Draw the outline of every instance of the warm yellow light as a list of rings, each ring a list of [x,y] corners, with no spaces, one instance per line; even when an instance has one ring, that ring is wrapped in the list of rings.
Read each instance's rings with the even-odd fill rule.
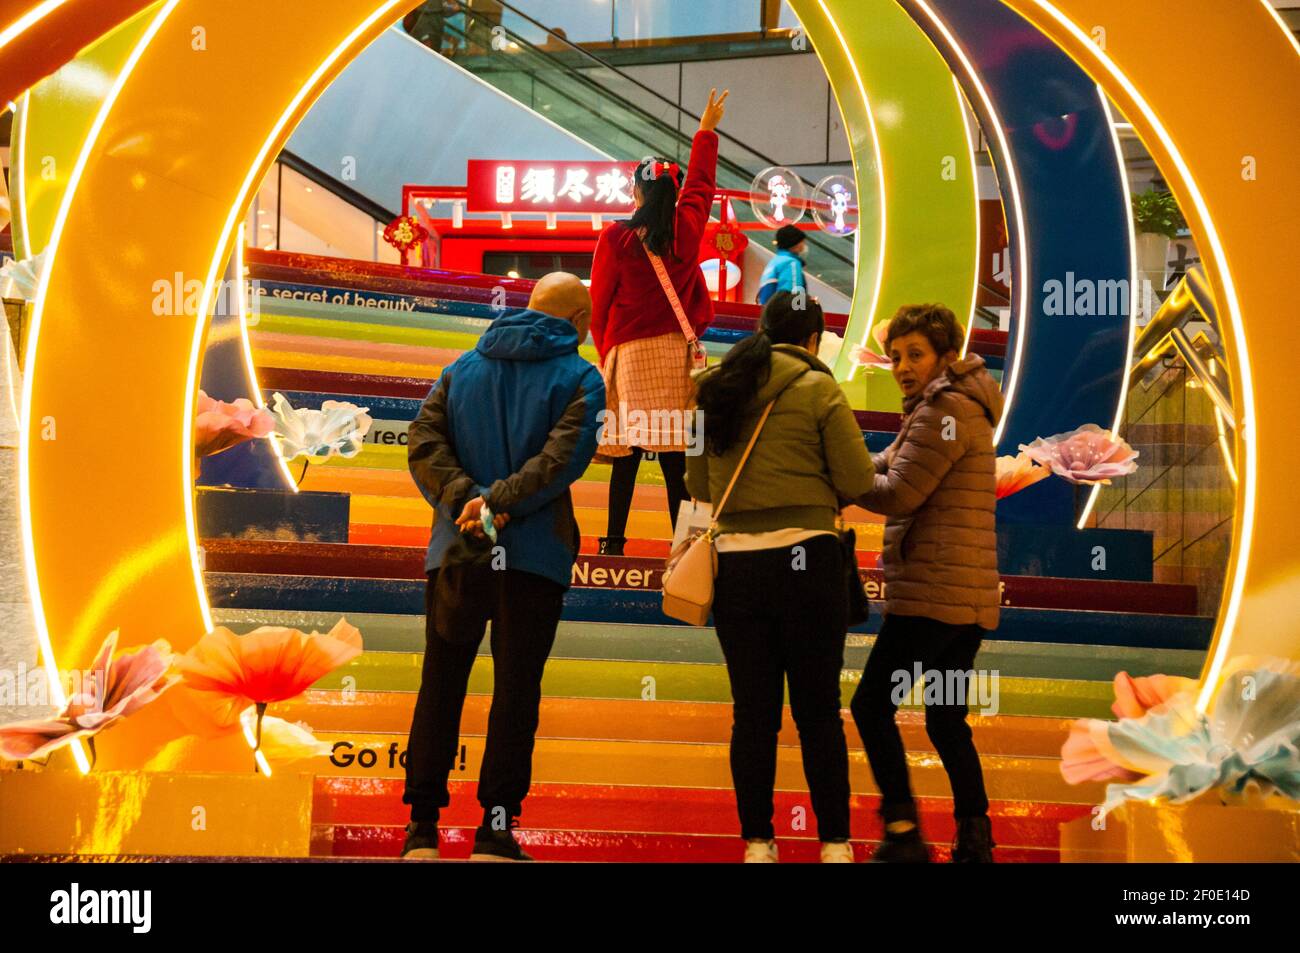
[[[238,316],[245,367],[255,406],[260,409],[266,406],[257,377],[256,367],[252,352],[247,313],[248,287],[246,281],[246,267],[244,263],[244,250],[246,242],[244,226],[242,222],[238,227],[234,253],[235,259],[234,269],[237,285]],[[296,494],[300,491],[289,469],[277,437],[272,433],[267,436],[277,458],[277,462],[287,488]]]
[[[952,78],[966,135],[973,187],[973,197],[975,209],[973,218],[975,233],[974,245],[976,258],[970,309],[961,356],[963,359],[968,353],[976,318],[980,285],[981,225],[978,167],[975,159],[976,141],[970,118],[971,109],[955,73]]]
[[[10,179],[12,186],[12,209],[18,213],[16,217],[21,233],[21,245],[27,257],[32,257],[39,251],[32,249],[26,202],[26,151],[28,116],[30,105],[30,92],[24,92],[22,96],[22,108],[15,111],[18,126],[11,138],[18,143],[17,154],[10,167]]]
[[[1014,402],[1029,329],[1029,304],[1032,299],[1033,280],[1028,254],[1027,227],[1024,214],[1019,177],[1010,145],[1006,137],[1001,119],[978,71],[961,45],[946,24],[924,0],[917,0],[918,6],[933,23],[960,61],[963,69],[983,104],[1001,148],[1013,213],[1017,224],[1017,246],[1019,254],[1019,273],[1013,278],[1020,285],[1020,289],[1016,343],[1010,369],[1004,373],[1002,384],[1004,410],[993,437],[995,446],[1000,442]]]
[[[339,58],[346,52],[378,21],[382,20],[405,0],[389,0],[370,14],[322,60],[286,106],[269,131],[253,161],[231,207],[209,266],[196,318],[192,340],[186,387],[181,471],[184,490],[185,512],[190,543],[191,568],[200,611],[207,631],[213,627],[210,605],[203,580],[193,496],[193,455],[189,440],[192,433],[198,375],[207,320],[212,308],[216,285],[239,226],[246,214],[254,189],[270,162],[270,154],[290,121],[296,116],[307,98],[314,93]]]
[[[1227,443],[1225,421],[1222,412],[1216,403],[1214,410],[1218,440],[1225,466],[1231,481],[1235,487],[1238,483],[1238,477],[1235,465],[1232,458],[1232,453]],[[1209,358],[1209,368],[1212,375],[1217,371],[1215,358]]]
[[[1291,28],[1287,25],[1270,0],[1259,0],[1269,14],[1276,22],[1298,55],[1300,55],[1300,40],[1297,39]]]
[[[859,346],[868,347],[872,327],[875,322],[884,282],[887,236],[887,205],[885,183],[886,170],[875,118],[865,84],[850,46],[847,42],[838,23],[823,0],[818,0],[818,4],[837,38],[857,85],[870,129],[876,162],[878,201],[880,212],[880,229],[877,267],[868,314]],[[860,182],[855,158],[855,178]],[[854,296],[858,292],[855,286]]]
[[[36,357],[51,276],[54,272],[59,248],[75,196],[87,164],[114,104],[150,42],[180,1],[167,0],[129,55],[92,123],[72,171],[57,213],[46,250],[46,262],[39,281],[28,337],[20,430],[19,479],[20,509],[26,574],[36,628],[52,702],[60,707],[68,701],[59,677],[45,616],[35,558],[35,542],[31,516],[30,458],[33,386],[38,365]],[[86,773],[91,769],[83,745],[78,740],[70,745],[81,772]]]
[[[1132,198],[1119,131],[1120,124],[1116,122],[1108,97],[1099,84],[1097,92],[1109,125],[1121,180],[1130,251],[1128,336],[1125,351],[1125,364],[1121,384],[1121,392],[1111,431],[1118,435],[1124,422],[1129,384],[1129,371],[1137,330],[1137,315],[1139,298],[1136,227],[1131,216],[1126,211],[1132,207]],[[1101,484],[1094,484],[1075,528],[1083,529],[1092,513],[1100,494]]]
[[[1220,263],[1221,292],[1234,339],[1241,392],[1235,395],[1239,417],[1237,432],[1245,456],[1239,475],[1244,477],[1243,516],[1239,539],[1240,555],[1235,564],[1235,573],[1228,583],[1221,632],[1214,655],[1208,663],[1197,705],[1198,712],[1205,713],[1232,644],[1232,635],[1240,612],[1254,529],[1257,488],[1257,448],[1255,444],[1255,404],[1253,379],[1242,311],[1226,250],[1203,193],[1172,136],[1143,95],[1106,52],[1050,0],[1030,0],[1076,39],[1083,49],[1090,49],[1100,65],[1133,101],[1174,164],[1204,227],[1204,237],[1216,262]]]
[[[2,48],[42,19],[63,5],[68,0],[44,0],[46,1],[29,10],[18,19],[7,27],[0,31],[0,48]]]

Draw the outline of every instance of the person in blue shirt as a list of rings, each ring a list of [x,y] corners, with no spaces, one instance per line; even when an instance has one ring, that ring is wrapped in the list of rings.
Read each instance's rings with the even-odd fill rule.
[[[807,253],[805,233],[794,225],[784,225],[777,231],[775,239],[777,250],[772,259],[767,263],[761,276],[757,299],[758,304],[763,305],[774,295],[781,291],[791,292],[806,291],[804,269]]]
[[[537,281],[527,309],[509,311],[496,318],[474,347],[444,369],[409,430],[408,465],[419,490],[435,511],[426,564],[426,651],[409,740],[404,801],[412,810],[402,855],[414,859],[438,857],[437,818],[450,799],[447,782],[459,745],[460,722],[470,673],[489,618],[495,683],[477,792],[485,817],[476,833],[472,859],[529,860],[512,833],[529,787],[544,668],[553,643],[580,541],[570,487],[584,473],[595,452],[606,403],[603,377],[577,350],[588,333],[593,302],[580,279],[556,272]]]

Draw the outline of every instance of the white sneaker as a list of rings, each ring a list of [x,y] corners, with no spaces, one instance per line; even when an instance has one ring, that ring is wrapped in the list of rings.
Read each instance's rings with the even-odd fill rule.
[[[757,840],[747,840],[743,863],[778,863],[777,843],[773,840]]]
[[[820,859],[822,863],[855,863],[852,847],[849,842],[837,843],[823,842],[821,846]]]

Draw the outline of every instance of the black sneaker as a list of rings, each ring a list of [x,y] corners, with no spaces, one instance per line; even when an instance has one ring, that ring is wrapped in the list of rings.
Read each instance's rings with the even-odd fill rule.
[[[930,859],[926,846],[922,839],[919,828],[914,827],[909,830],[901,833],[887,831],[883,840],[870,859],[874,863],[928,863]]]
[[[533,861],[532,857],[523,850],[516,840],[513,830],[497,830],[481,827],[476,830],[474,845],[469,860],[496,861]]]
[[[952,846],[951,863],[994,863],[993,848],[997,845],[992,841],[990,819],[986,816],[957,818],[957,829]]]
[[[401,860],[426,860],[439,858],[438,826],[436,822],[424,821],[411,821],[406,828],[406,838],[401,851]]]

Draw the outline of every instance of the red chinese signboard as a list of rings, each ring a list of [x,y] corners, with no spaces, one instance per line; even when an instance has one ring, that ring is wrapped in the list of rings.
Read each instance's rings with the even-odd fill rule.
[[[471,212],[552,212],[630,214],[634,209],[633,180],[636,164],[611,162],[561,162],[494,160],[469,160],[467,210]]]

